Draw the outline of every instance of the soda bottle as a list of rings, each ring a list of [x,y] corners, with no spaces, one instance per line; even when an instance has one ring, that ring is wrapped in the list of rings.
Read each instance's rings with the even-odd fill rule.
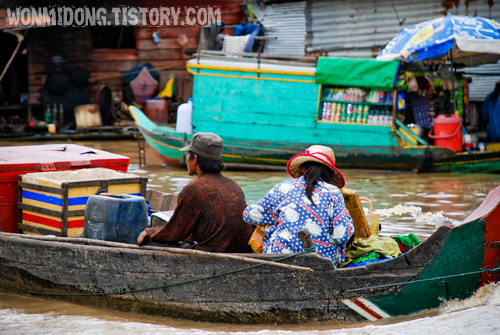
[[[342,104],[341,111],[341,122],[346,122],[346,108],[345,104]]]
[[[51,123],[52,114],[51,113],[50,105],[48,103],[47,106],[46,111],[44,115],[44,120],[47,124]]]
[[[331,104],[331,115],[332,113],[330,120],[331,121],[335,121],[336,117],[337,109],[337,105],[335,102]]]
[[[368,119],[370,112],[370,107],[367,106],[369,105],[364,105],[363,108],[363,119],[362,123],[368,123]]]
[[[374,113],[373,120],[373,124],[379,124],[379,115],[378,110],[375,110]]]
[[[361,104],[356,107],[358,107],[357,118],[356,122],[359,123],[363,122],[362,121],[363,115],[363,107]]]
[[[363,123],[368,123],[369,117],[369,105],[364,105],[363,112]]]
[[[326,118],[326,104],[328,103],[324,102],[323,105],[321,117],[321,119],[323,122]]]
[[[386,124],[392,125],[393,123],[393,116],[391,112],[389,110],[388,114],[389,112],[388,117],[388,123]]]
[[[60,103],[59,108],[59,126],[62,127],[64,123],[64,110],[63,105],[64,104]]]
[[[347,107],[347,111],[346,122],[351,122],[351,119],[353,111],[353,106],[352,104],[348,104]]]
[[[385,98],[386,92],[382,91],[380,91],[378,101],[376,102],[381,103],[385,103]]]
[[[387,110],[385,110],[384,113],[384,124],[386,125],[388,124],[388,120],[389,116],[388,114],[389,114]]]
[[[58,117],[58,110],[57,105],[58,104],[54,103],[52,111],[52,117],[51,115],[52,123],[57,123]]]

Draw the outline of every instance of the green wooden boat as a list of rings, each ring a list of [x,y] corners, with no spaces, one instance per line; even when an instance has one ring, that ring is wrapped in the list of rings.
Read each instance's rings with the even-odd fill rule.
[[[335,151],[338,168],[379,169],[426,172],[500,172],[500,150],[488,150],[484,152],[456,153],[450,148],[430,146],[396,119],[395,104],[358,102],[351,102],[353,106],[363,105],[386,110],[392,110],[394,123],[390,124],[371,124],[321,121],[322,104],[327,100],[321,95],[326,84],[341,86],[351,85],[391,93],[399,66],[398,61],[382,62],[374,60],[346,59],[325,57],[329,62],[322,66],[322,56],[317,65],[305,63],[281,64],[230,58],[204,58],[189,60],[187,68],[194,76],[192,124],[195,132],[213,132],[221,136],[225,145],[222,158],[229,168],[268,167],[284,166],[292,156],[303,151],[310,145],[319,144],[329,146]],[[184,153],[177,151],[189,142],[192,134],[176,132],[174,128],[153,123],[137,108],[131,106],[130,111],[146,141],[168,165],[184,166]]]
[[[422,310],[436,307],[446,300],[467,298],[483,285],[496,282],[499,268],[500,240],[500,186],[489,193],[481,205],[459,226],[443,225],[425,241],[399,257],[358,267],[334,269],[331,261],[315,252],[296,254],[216,254],[190,250],[135,245],[87,239],[0,233],[0,289],[14,292],[70,301],[91,306],[144,314],[217,322],[250,323],[300,323],[314,321],[345,323],[379,320],[395,316],[411,314]]]

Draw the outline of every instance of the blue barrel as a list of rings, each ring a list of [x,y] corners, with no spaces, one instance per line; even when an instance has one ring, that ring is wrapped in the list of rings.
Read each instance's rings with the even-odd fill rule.
[[[142,231],[148,227],[148,218],[146,201],[142,196],[124,195],[103,196],[99,195],[93,195],[89,197],[85,210],[84,219],[84,237],[94,239],[134,244],[136,244],[138,236]]]

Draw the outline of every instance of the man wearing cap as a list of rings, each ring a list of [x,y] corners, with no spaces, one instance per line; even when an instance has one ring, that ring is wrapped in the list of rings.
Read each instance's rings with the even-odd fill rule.
[[[229,252],[234,253],[251,252],[248,242],[253,232],[253,227],[243,221],[241,214],[246,207],[246,203],[243,192],[236,182],[222,175],[221,172],[224,168],[221,158],[223,146],[222,140],[218,135],[211,133],[195,133],[190,145],[179,150],[187,152],[186,161],[189,175],[196,175],[197,179],[185,186],[179,194],[176,208],[169,222],[162,228],[148,228],[141,233],[138,239],[138,245],[147,244],[186,248],[191,248],[211,252]]]

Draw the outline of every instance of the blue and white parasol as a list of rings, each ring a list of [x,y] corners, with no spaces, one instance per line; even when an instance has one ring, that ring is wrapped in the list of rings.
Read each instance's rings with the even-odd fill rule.
[[[459,52],[467,53],[495,54],[500,55],[500,23],[492,20],[480,17],[454,16],[448,14],[444,17],[422,22],[406,28],[395,37],[387,45],[376,58],[378,60],[403,60],[407,62],[420,61],[428,59],[442,58],[446,56],[449,51],[453,49],[455,45]]]

